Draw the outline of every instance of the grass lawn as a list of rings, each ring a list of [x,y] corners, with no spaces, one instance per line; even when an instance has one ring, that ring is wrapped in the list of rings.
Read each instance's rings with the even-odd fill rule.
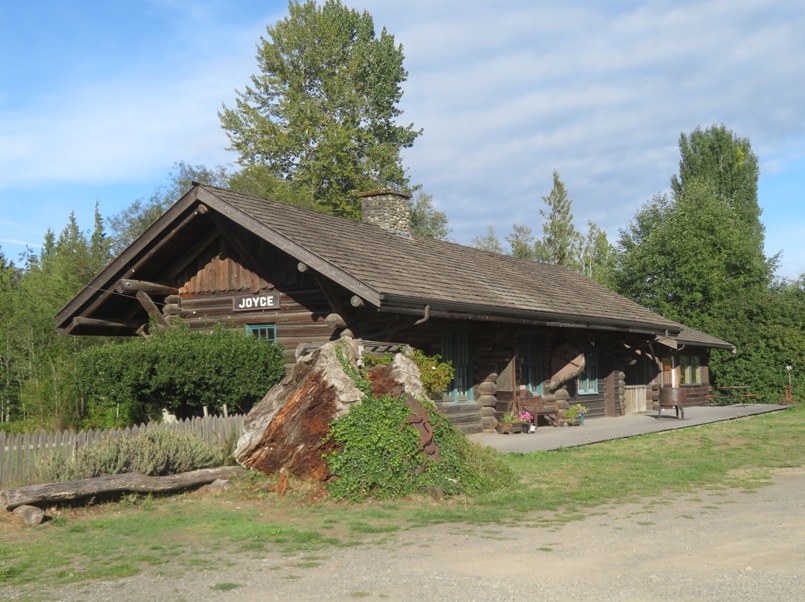
[[[534,525],[580,519],[609,505],[660,497],[664,493],[728,487],[756,488],[769,482],[776,468],[805,466],[805,407],[798,406],[782,412],[564,450],[502,456],[522,478],[515,488],[478,497],[441,500],[418,498],[350,505],[324,501],[321,490],[308,483],[294,482],[284,497],[274,494],[275,479],[257,474],[245,475],[229,493],[214,495],[199,491],[167,497],[127,497],[119,501],[78,508],[50,509],[51,521],[36,527],[26,527],[7,517],[0,518],[0,599],[4,590],[31,583],[44,588],[64,583],[130,576],[148,568],[169,573],[199,566],[221,566],[268,553],[303,556],[305,563],[317,563],[316,555],[334,547],[358,545],[374,541],[396,531],[447,522],[481,524]]]

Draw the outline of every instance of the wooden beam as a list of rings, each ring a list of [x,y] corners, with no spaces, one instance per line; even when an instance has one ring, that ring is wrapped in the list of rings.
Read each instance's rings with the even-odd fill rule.
[[[172,238],[199,215],[203,213],[197,208],[187,216],[176,226],[156,241],[156,244],[147,251],[132,267],[127,270],[126,274],[130,276],[136,273],[142,265],[149,261],[151,257],[169,243]]]
[[[339,314],[335,313],[330,313],[325,318],[325,322],[332,327],[337,328],[346,326],[346,323],[343,317]]]
[[[169,324],[167,320],[147,293],[141,290],[142,291],[137,291],[136,296],[137,299],[150,316],[156,320],[158,325],[161,329],[165,329],[169,327]]]
[[[120,320],[100,319],[77,316],[72,319],[71,329],[80,326],[107,328],[124,328],[135,329],[142,325],[142,320]]]
[[[153,294],[162,295],[173,295],[178,294],[179,290],[175,287],[158,283],[127,279],[120,279],[116,286],[116,291],[120,293],[129,294],[133,294],[138,291],[142,291]]]
[[[335,313],[341,316],[348,316],[349,314],[345,306],[341,301],[328,279],[315,271],[314,276],[326,299]]]
[[[365,302],[361,297],[357,295],[353,295],[350,300],[350,304],[355,308],[362,308],[365,306]]]
[[[157,234],[162,234],[162,231],[149,229],[145,235],[135,241],[124,254],[117,258],[102,274],[112,269],[116,271],[120,269],[119,264],[124,261],[124,257],[133,254],[135,257],[145,249],[149,244],[153,244],[133,265],[125,269],[122,273],[124,278],[135,274],[150,258],[167,244],[177,232],[181,230],[201,214],[196,208],[185,217],[169,232],[160,238],[154,239]],[[107,289],[101,291],[80,313],[85,315],[90,314],[97,310],[115,291]],[[92,299],[86,287],[69,305],[73,305],[81,297],[87,296]],[[170,208],[158,221],[165,220],[174,208]],[[57,325],[59,317],[66,311],[67,305],[57,317]],[[103,288],[101,285],[96,288]],[[96,294],[92,290],[92,295]],[[68,327],[67,332],[71,331]]]

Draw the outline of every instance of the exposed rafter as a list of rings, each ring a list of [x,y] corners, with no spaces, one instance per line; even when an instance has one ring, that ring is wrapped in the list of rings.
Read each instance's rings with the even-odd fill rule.
[[[143,291],[147,293],[162,295],[176,295],[180,291],[175,287],[158,283],[135,280],[127,279],[120,279],[115,288],[116,292],[127,294],[134,294],[139,291]]]

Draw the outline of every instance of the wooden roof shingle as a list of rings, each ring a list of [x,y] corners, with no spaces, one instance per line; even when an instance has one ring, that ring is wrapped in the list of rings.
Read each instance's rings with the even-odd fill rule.
[[[428,306],[430,310],[467,318],[483,316],[491,320],[502,319],[514,321],[674,335],[686,332],[688,344],[731,348],[730,344],[667,319],[577,273],[561,267],[488,252],[441,240],[417,236],[406,237],[391,233],[375,225],[332,216],[217,187],[196,185],[140,238],[152,241],[176,228],[189,212],[201,204],[281,249],[382,310],[397,311]],[[93,290],[108,289],[118,278],[126,277],[125,267],[143,261],[149,247],[136,241],[56,316],[57,325],[64,328],[70,319],[99,301],[92,298]]]

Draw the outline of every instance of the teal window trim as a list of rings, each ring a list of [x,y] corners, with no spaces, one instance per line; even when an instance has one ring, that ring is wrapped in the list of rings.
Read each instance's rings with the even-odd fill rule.
[[[446,327],[443,331],[442,352],[442,357],[453,364],[454,372],[454,377],[449,386],[448,396],[454,401],[472,401],[474,396],[472,378],[472,359],[470,354],[469,337],[469,330]]]
[[[585,359],[585,365],[584,369],[577,379],[577,395],[589,395],[598,394],[598,359],[594,341],[590,341],[584,345],[582,349]]]
[[[544,362],[544,346],[542,338],[535,334],[521,335],[518,346],[518,385],[525,385],[529,393],[533,395],[542,395],[544,378],[543,374]]]
[[[245,325],[246,333],[259,339],[272,342],[276,342],[276,324],[270,323],[264,324],[249,324]]]

